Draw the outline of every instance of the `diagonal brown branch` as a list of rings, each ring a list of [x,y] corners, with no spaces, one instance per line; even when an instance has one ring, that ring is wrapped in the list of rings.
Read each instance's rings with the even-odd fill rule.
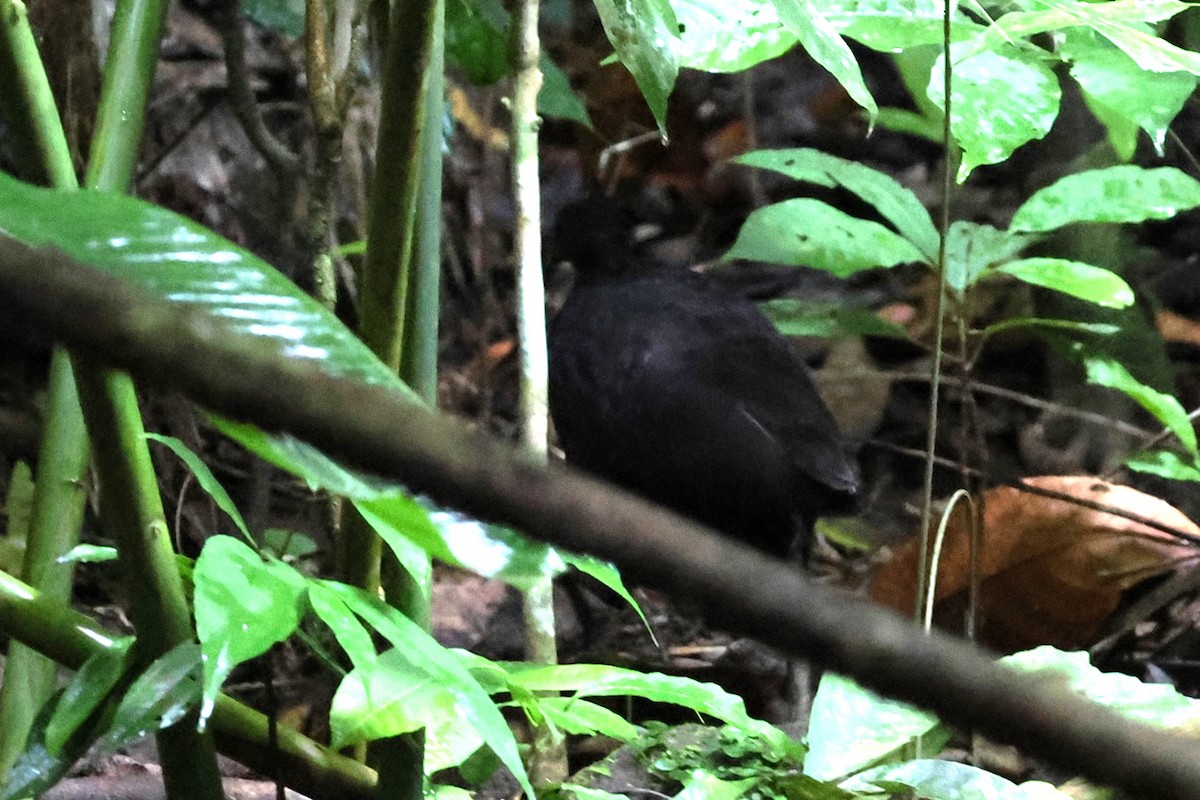
[[[485,518],[507,522],[556,545],[609,558],[636,577],[697,601],[714,622],[819,662],[882,693],[932,709],[950,723],[968,726],[994,739],[1021,746],[1063,768],[1080,771],[1096,781],[1165,800],[1193,798],[1200,779],[1196,742],[1129,721],[1061,689],[1056,682],[1011,672],[966,643],[938,634],[927,636],[895,614],[808,581],[796,570],[561,465],[544,466],[535,458],[407,401],[386,389],[328,377],[304,364],[284,359],[273,344],[233,335],[223,321],[146,295],[51,250],[37,250],[0,237],[0,302],[14,322],[156,384],[178,388],[208,407],[273,430],[288,430],[355,466],[399,479],[439,500]]]

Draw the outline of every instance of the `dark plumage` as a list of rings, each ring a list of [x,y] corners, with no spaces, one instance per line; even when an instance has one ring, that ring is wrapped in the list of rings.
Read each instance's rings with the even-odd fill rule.
[[[569,462],[776,556],[788,553],[799,535],[804,546],[815,517],[846,506],[859,486],[856,471],[845,454],[837,424],[820,397],[805,366],[756,306],[705,275],[645,263],[631,251],[621,210],[613,202],[595,198],[564,208],[556,222],[552,245],[558,258],[573,262],[578,274],[573,290],[550,326],[550,405],[560,442]]]

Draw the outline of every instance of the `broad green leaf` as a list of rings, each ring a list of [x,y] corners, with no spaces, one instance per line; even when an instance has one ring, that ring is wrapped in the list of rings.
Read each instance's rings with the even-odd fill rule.
[[[1178,454],[1168,451],[1159,450],[1135,455],[1126,459],[1124,463],[1128,468],[1141,472],[1157,475],[1166,479],[1183,481],[1200,482],[1200,464],[1185,462]]]
[[[321,585],[340,598],[356,614],[392,644],[397,666],[420,682],[430,675],[434,683],[453,694],[456,713],[448,719],[455,726],[470,726],[513,774],[526,792],[533,795],[513,734],[493,701],[452,652],[444,648],[417,625],[381,600],[353,587],[330,581],[319,581]],[[436,749],[441,746],[435,738],[440,731],[431,729],[427,733],[427,745]],[[335,739],[342,735],[341,730],[334,730]]]
[[[941,45],[943,40],[943,5],[936,0],[844,0],[822,4],[826,16],[840,33],[878,51],[896,53],[923,45]],[[951,42],[958,42],[978,35],[985,29],[956,11],[951,19]]]
[[[1064,652],[1049,646],[1041,647],[1010,655],[999,660],[1006,666],[1022,672],[1036,672],[1066,680],[1070,689],[1128,718],[1147,724],[1164,728],[1193,730],[1200,719],[1200,701],[1186,696],[1170,685],[1144,683],[1136,678],[1120,673],[1102,672],[1091,665],[1087,652]]]
[[[692,679],[655,673],[644,673],[624,668],[590,664],[546,665],[506,663],[511,687],[520,687],[531,693],[546,692],[571,692],[575,697],[630,696],[686,707],[761,736],[773,743],[782,743],[786,736],[782,731],[767,723],[749,716],[746,712],[743,700],[714,684],[698,682]]]
[[[1166,450],[1154,450],[1126,458],[1126,467],[1137,470],[1141,473],[1149,473],[1173,481],[1191,481],[1195,483],[1200,483],[1200,462],[1187,463],[1176,453]]]
[[[591,556],[566,553],[559,553],[565,563],[590,576],[615,593],[631,606],[638,615],[650,635],[651,639],[655,638],[642,608],[626,587],[616,567],[610,563]]]
[[[981,49],[1000,47],[1015,40],[1054,30],[1090,27],[1104,25],[1117,30],[1128,28],[1137,31],[1130,24],[1163,21],[1188,8],[1188,4],[1177,0],[1110,0],[1097,8],[1072,0],[1046,0],[1038,5],[1045,7],[1032,11],[1013,11],[1000,16],[979,40],[978,44]]]
[[[464,71],[468,80],[479,85],[491,85],[508,74],[508,56],[507,33],[511,17],[498,0],[446,0],[445,11],[446,17],[445,42],[447,58]]]
[[[1137,129],[1145,130],[1158,152],[1162,156],[1166,130],[1196,86],[1196,76],[1187,72],[1147,73],[1116,47],[1090,29],[1075,27],[1062,32],[1057,53],[1071,63],[1070,71],[1082,90],[1087,105],[1108,130],[1109,138],[1121,159],[1128,161],[1134,154]]]
[[[777,171],[794,179],[830,188],[839,186],[851,192],[876,209],[882,217],[893,225],[896,231],[917,247],[926,257],[927,264],[936,261],[939,243],[939,235],[928,212],[914,194],[888,175],[860,164],[808,148],[755,151],[736,158],[735,163]]]
[[[1085,263],[1063,259],[1042,257],[1022,259],[1009,262],[995,268],[993,272],[1007,274],[1029,284],[1051,289],[1109,308],[1122,308],[1131,305],[1135,299],[1132,288],[1119,276],[1109,270]]]
[[[508,47],[508,33],[511,23],[510,14],[498,0],[447,0],[445,41],[448,58],[465,73],[470,81],[479,85],[490,85],[509,74]],[[540,114],[576,120],[590,128],[591,122],[584,104],[572,90],[566,77],[547,55],[543,54],[540,63],[544,79],[538,98],[538,110]]]
[[[754,211],[745,222],[732,249],[723,258],[727,260],[739,258],[823,269],[841,278],[868,268],[893,266],[903,263],[924,262],[924,256],[912,243],[880,224],[850,216],[820,201],[807,198],[798,198],[777,203]]]
[[[939,727],[938,719],[931,714],[902,703],[881,698],[850,680],[828,672],[821,680],[811,710],[807,740],[809,752],[804,762],[804,774],[823,780],[830,780],[868,767]],[[931,749],[936,751],[940,745],[933,744]]]
[[[548,696],[537,698],[538,709],[551,724],[569,734],[593,736],[597,734],[607,736],[623,743],[633,742],[642,730],[618,714],[602,706],[577,697]]]
[[[69,738],[77,734],[92,715],[109,699],[110,693],[133,665],[131,649],[135,637],[126,637],[93,654],[73,676],[54,704],[43,734],[43,743],[48,753],[54,756],[61,756]]]
[[[5,774],[0,777],[3,782],[0,800],[25,800],[31,797],[40,797],[63,778],[75,762],[86,753],[98,735],[93,726],[86,726],[68,740],[65,750],[55,755],[48,751],[43,740],[43,733],[50,710],[59,701],[60,691],[39,711],[31,730],[24,750]]]
[[[180,440],[174,437],[151,433],[146,433],[144,438],[164,445],[182,460],[195,477],[203,490],[210,495],[218,507],[228,515],[247,540],[253,543],[253,538],[242,516],[231,498],[204,461]]]
[[[1009,49],[1003,53],[987,50],[960,60],[968,45],[958,44],[951,47],[954,63],[951,97],[951,133],[964,152],[957,176],[958,182],[963,182],[975,167],[1005,161],[1020,145],[1046,136],[1058,113],[1060,90],[1056,77],[1048,65],[1036,56]],[[927,96],[942,109],[944,80],[942,61],[941,56],[933,67]]]
[[[679,48],[680,66],[712,72],[737,72],[783,54],[797,43],[796,37],[783,26],[773,3],[768,0],[674,0],[673,5],[681,30]]]
[[[737,800],[745,795],[748,791],[759,783],[759,779],[752,777],[734,781],[721,779],[709,771],[698,770],[683,785],[682,789],[674,796],[675,800]]]
[[[1136,380],[1123,365],[1112,359],[1094,356],[1084,358],[1088,382],[1122,391],[1133,399],[1175,435],[1194,459],[1198,457],[1196,432],[1184,408],[1174,396],[1160,392]]]
[[[265,262],[203,227],[175,213],[125,195],[83,190],[66,192],[34,187],[0,173],[0,233],[34,246],[53,245],[85,263],[185,307],[211,314],[241,333],[276,344],[283,356],[308,363],[327,374],[389,387],[412,397],[411,391],[336,317]]]
[[[111,723],[99,745],[101,750],[114,751],[147,732],[169,727],[180,721],[189,711],[193,711],[201,698],[201,648],[193,642],[185,642],[175,647],[149,665],[127,690],[113,715]]]
[[[252,425],[227,419],[211,413],[208,418],[219,431],[237,442],[248,451],[268,462],[303,479],[311,491],[323,489],[335,494],[355,499],[371,499],[395,493],[399,488],[396,483],[345,468],[314,447],[288,434],[268,434]]]
[[[872,787],[884,789],[890,794],[897,793],[935,800],[966,800],[970,798],[1004,798],[1008,800],[1071,800],[1072,795],[1059,791],[1050,783],[1031,781],[1019,785],[990,771],[974,766],[945,760],[921,759],[898,764],[892,764],[871,769],[842,784],[846,788],[869,794]]]
[[[667,137],[666,122],[667,102],[678,75],[680,30],[675,14],[668,0],[597,0],[596,7],[607,36],[620,60],[633,76],[655,118],[662,136]]]
[[[298,626],[305,607],[305,579],[290,566],[274,560],[264,561],[262,557],[243,543],[229,536],[214,536],[207,541],[197,561],[193,578],[195,586],[194,601],[197,632],[203,653],[204,689],[201,723],[210,715],[222,683],[235,666],[267,651],[272,645],[287,638]]]
[[[871,336],[907,339],[903,327],[887,321],[868,309],[844,308],[841,304],[827,303],[817,303],[791,298],[777,298],[760,304],[761,309],[781,333],[787,336],[839,337],[848,336]]]
[[[951,288],[961,293],[974,284],[987,269],[1008,261],[1030,242],[1030,237],[1023,236],[1000,230],[989,225],[960,220],[952,223],[947,236],[946,261],[946,281]]]
[[[329,627],[335,638],[346,654],[354,668],[366,670],[376,662],[378,654],[371,635],[350,608],[340,597],[318,582],[309,582],[308,587],[309,601],[314,613]]]
[[[1132,165],[1120,165],[1070,175],[1035,193],[1015,213],[1009,229],[1016,231],[1031,232],[1050,231],[1072,223],[1081,222],[1129,223],[1171,218],[1180,212],[1200,205],[1200,182],[1175,168],[1167,167],[1147,169]]]
[[[429,730],[426,736],[438,742],[451,760],[437,765],[426,764],[427,771],[458,765],[483,743],[478,733],[468,725],[462,724],[461,711],[454,693],[441,685],[433,674],[414,671],[411,660],[403,657],[395,650],[389,650],[373,661],[355,668],[341,681],[334,695],[330,712],[330,723],[335,748],[382,739],[424,728],[443,728],[449,720],[453,728],[435,735]],[[453,735],[454,728],[462,735],[455,737],[456,746],[446,748],[446,733]]]
[[[931,118],[907,109],[888,107],[880,107],[876,123],[882,128],[904,134],[912,135],[937,144],[942,143],[942,124],[939,119]]]
[[[811,57],[834,77],[851,98],[867,112],[869,125],[873,127],[878,108],[865,83],[859,66],[851,50],[824,14],[823,9],[811,0],[773,0],[780,20],[791,34],[797,38]]]
[[[592,130],[593,125],[585,104],[581,98],[571,87],[570,82],[566,75],[550,57],[543,53],[540,59],[540,66],[543,76],[543,82],[537,100],[537,110],[540,115],[572,120]]]

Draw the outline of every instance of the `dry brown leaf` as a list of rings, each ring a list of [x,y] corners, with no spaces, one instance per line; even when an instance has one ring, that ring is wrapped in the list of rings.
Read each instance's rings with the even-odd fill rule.
[[[1046,643],[1065,648],[1086,646],[1099,638],[1106,620],[1119,607],[1124,592],[1147,579],[1172,570],[1183,560],[1197,557],[1197,549],[1158,529],[1105,511],[1094,510],[1067,500],[1043,497],[1009,487],[997,487],[984,494],[984,542],[979,560],[980,592],[980,642],[1006,653]],[[1035,487],[1124,511],[1199,537],[1200,528],[1172,505],[1134,489],[1084,476],[1046,476],[1025,480]],[[969,517],[963,505],[954,514],[947,528],[935,593],[935,618],[942,627],[961,631],[969,587]],[[874,576],[871,594],[876,601],[906,613],[912,613],[918,547],[914,540],[903,547]]]

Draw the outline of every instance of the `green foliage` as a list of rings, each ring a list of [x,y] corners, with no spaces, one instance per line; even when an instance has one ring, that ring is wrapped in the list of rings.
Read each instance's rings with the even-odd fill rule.
[[[200,695],[200,649],[195,643],[183,643],[138,672],[133,638],[118,640],[88,660],[67,685],[44,706],[31,732],[25,751],[6,776],[0,798],[10,800],[41,794],[64,776],[71,766],[93,746],[102,752],[111,752],[148,733],[175,724],[197,705]]]
[[[958,800],[965,797],[1010,797],[1025,800],[1067,798],[1065,794],[1046,782],[1028,782],[1018,785],[980,768],[948,761],[904,758],[920,738],[924,752],[937,752],[947,738],[949,731],[935,716],[879,697],[844,678],[826,674],[816,696],[807,739],[810,750],[804,764],[805,773],[814,777],[840,780],[839,787],[856,795],[872,794],[882,790],[937,800]],[[1168,685],[1143,683],[1128,675],[1102,672],[1092,667],[1085,652],[1065,652],[1046,646],[1002,658],[1000,662],[1013,669],[1041,674],[1135,721],[1184,731],[1194,726],[1200,717],[1200,701],[1184,696]]]
[[[147,440],[162,444],[183,461],[195,477],[203,490],[210,495],[218,507],[227,514],[247,541],[252,541],[252,537],[243,517],[231,498],[204,461],[180,440],[174,437],[151,433],[146,433]]]
[[[963,221],[953,222],[947,235],[945,275],[947,285],[960,297],[980,282],[1005,277],[1065,294],[1108,308],[1126,308],[1134,303],[1134,292],[1125,280],[1108,269],[1077,261],[1048,257],[1018,257],[1045,233],[1079,222],[1136,222],[1169,217],[1200,205],[1200,182],[1173,168],[1146,169],[1125,165],[1070,175],[1036,193],[1018,209],[1009,230]],[[893,229],[871,220],[853,217],[812,198],[790,199],[755,211],[748,219],[727,257],[810,265],[842,276],[870,267],[917,261],[933,269],[936,261],[936,230],[917,198],[890,178],[859,165],[815,151],[800,149],[751,153],[738,159],[739,163],[775,170],[800,181],[849,190],[871,206]],[[1173,467],[1170,458],[1152,457],[1130,461],[1132,467],[1192,481],[1200,472],[1195,436],[1190,421],[1176,400],[1140,383],[1117,363],[1097,357],[1087,359],[1089,380],[1127,393],[1177,435],[1191,460]],[[1117,332],[1109,325],[1050,319],[1014,319],[1001,322],[981,332],[982,339],[1012,328],[1054,329],[1098,336]],[[782,310],[803,320],[804,305],[793,302],[766,307],[777,318],[785,319]],[[826,320],[823,333],[835,332],[837,326]]]
[[[651,724],[632,746],[640,764],[652,774],[681,787],[675,798],[707,797],[752,798],[766,800],[784,800],[791,796],[789,789],[796,783],[803,756],[803,751],[793,747],[782,747],[776,742],[735,727],[703,728],[694,725],[675,730],[659,724]]]
[[[960,5],[952,15],[950,34],[954,74],[950,131],[963,156],[957,179],[964,180],[976,166],[1004,162],[1020,145],[1045,136],[1058,114],[1062,90],[1053,67],[1064,63],[1122,160],[1132,157],[1138,131],[1145,131],[1160,153],[1167,128],[1193,90],[1200,70],[1200,57],[1154,35],[1154,27],[1189,7],[1178,0],[1117,0],[1101,3],[1067,0],[1039,3],[1022,0],[1007,6]],[[841,1],[817,4],[806,0],[740,0],[722,4],[707,0],[643,0],[629,5],[602,0],[597,5],[618,58],[630,69],[665,135],[666,102],[681,67],[727,72],[747,69],[800,43],[875,120],[940,141],[943,68],[939,57],[922,71],[904,74],[920,110],[877,109],[844,37],[881,52],[905,54],[942,43],[943,25],[941,4],[919,0]]]

